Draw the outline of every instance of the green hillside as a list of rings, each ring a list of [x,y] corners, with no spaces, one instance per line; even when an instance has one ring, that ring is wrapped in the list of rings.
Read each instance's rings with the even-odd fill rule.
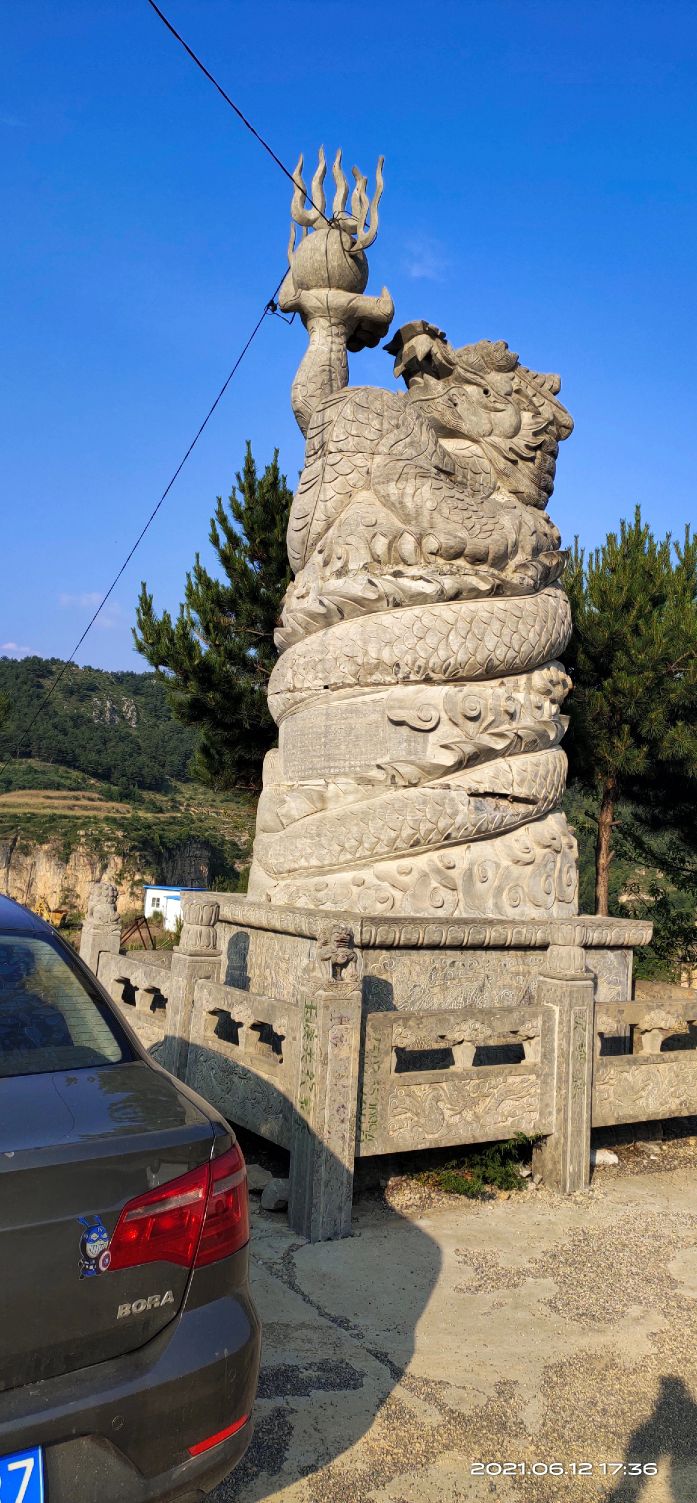
[[[254,827],[256,798],[242,791],[220,794],[189,779],[188,770],[197,735],[173,719],[161,680],[154,675],[70,667],[20,747],[19,739],[63,665],[60,660],[35,658],[20,660],[0,659],[0,700],[7,708],[0,726],[0,761],[10,759],[0,778],[0,885],[22,901],[34,901],[34,867],[55,872],[75,859],[98,875],[107,870],[138,909],[143,880],[234,888],[245,883]],[[72,911],[84,911],[84,890],[78,899],[68,891],[72,877],[66,867],[61,902]]]
[[[59,779],[64,768],[110,784],[119,792],[132,796],[135,790],[165,791],[172,779],[184,779],[196,744],[196,732],[172,719],[162,680],[152,673],[116,672],[70,666],[28,734],[18,746],[23,729],[31,721],[64,664],[60,660],[29,657],[19,661],[0,657],[0,695],[7,701],[8,713],[0,725],[0,760],[18,757],[19,761],[35,758],[55,770],[50,777]],[[5,776],[1,790],[24,785],[15,781],[9,786]],[[43,782],[42,787],[67,786],[59,781]]]

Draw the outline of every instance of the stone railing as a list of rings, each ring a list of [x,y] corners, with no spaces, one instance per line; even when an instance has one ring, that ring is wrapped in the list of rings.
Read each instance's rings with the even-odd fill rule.
[[[185,901],[185,924],[175,952],[101,952],[96,960],[100,979],[153,1054],[216,1105],[226,1117],[289,1150],[291,1157],[290,1219],[293,1228],[314,1241],[348,1233],[355,1157],[503,1139],[520,1132],[539,1140],[534,1160],[547,1183],[567,1192],[588,1184],[591,1127],[697,1113],[697,999],[682,988],[638,983],[631,997],[631,946],[647,941],[648,927],[619,920],[582,919],[530,924],[357,920],[333,921],[324,927],[312,913],[264,908],[232,895],[194,895]]]
[[[104,952],[99,955],[97,974],[113,1001],[122,1008],[124,1015],[148,1050],[161,1061],[168,1032],[168,1013],[172,956],[172,951],[134,951],[123,954]]]
[[[466,1015],[451,1011],[428,1013],[375,1012],[366,1018],[363,1075],[357,1145],[358,1155],[399,1151],[423,1145],[444,1146],[503,1139],[520,1132],[530,1135],[554,1130],[554,1102],[550,1089],[554,1060],[554,1036],[548,1019],[539,1005],[526,1008],[483,1009]]]
[[[697,998],[684,988],[644,984],[637,987],[638,995],[633,1002],[595,1007],[595,1025],[596,1044],[593,1075],[593,1124],[601,1126],[622,1122],[651,1120],[691,1114],[697,1111],[697,1079],[695,1070],[697,1043]],[[613,1036],[626,1030],[631,1030],[632,1054],[615,1055],[611,1048]]]
[[[291,1148],[292,1115],[297,1083],[298,1006],[207,980],[198,980],[195,986],[187,1081],[205,1095],[211,1095],[219,1109],[231,1120],[282,1146]]]

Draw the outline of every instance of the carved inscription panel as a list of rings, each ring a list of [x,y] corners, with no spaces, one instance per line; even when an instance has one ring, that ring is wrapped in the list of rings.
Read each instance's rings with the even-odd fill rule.
[[[366,974],[364,980],[364,1001],[369,1011],[452,1009],[527,1005],[534,999],[536,980],[544,964],[545,951],[510,952],[502,951],[374,951],[365,954]]]
[[[372,702],[367,698],[358,705],[327,702],[307,709],[289,719],[280,728],[280,747],[284,780],[292,782],[314,777],[323,779],[344,774],[353,775],[362,767],[373,767],[377,759],[388,754],[387,723],[383,700]]]

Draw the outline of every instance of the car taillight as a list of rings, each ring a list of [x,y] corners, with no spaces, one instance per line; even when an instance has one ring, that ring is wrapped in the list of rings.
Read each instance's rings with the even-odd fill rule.
[[[190,1267],[193,1263],[203,1223],[209,1183],[209,1167],[207,1163],[127,1203],[121,1213],[110,1244],[110,1269],[115,1270],[161,1261]]]
[[[249,1239],[249,1212],[245,1161],[237,1143],[232,1148],[210,1163],[210,1182],[201,1237],[195,1259],[195,1266],[206,1265],[228,1256],[244,1245]]]
[[[245,1163],[237,1144],[216,1159],[128,1202],[122,1211],[110,1243],[110,1270],[116,1270],[162,1261],[186,1267],[211,1263],[236,1251],[249,1240],[249,1226]]]

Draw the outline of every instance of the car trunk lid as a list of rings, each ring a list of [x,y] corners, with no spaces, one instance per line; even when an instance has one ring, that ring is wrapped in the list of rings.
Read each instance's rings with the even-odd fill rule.
[[[208,1162],[213,1144],[213,1124],[174,1080],[142,1059],[108,1067],[0,1078],[0,1390],[40,1380],[127,1352],[149,1341],[180,1309],[190,1275],[190,1269],[168,1261],[111,1271],[108,1244],[124,1204]]]

